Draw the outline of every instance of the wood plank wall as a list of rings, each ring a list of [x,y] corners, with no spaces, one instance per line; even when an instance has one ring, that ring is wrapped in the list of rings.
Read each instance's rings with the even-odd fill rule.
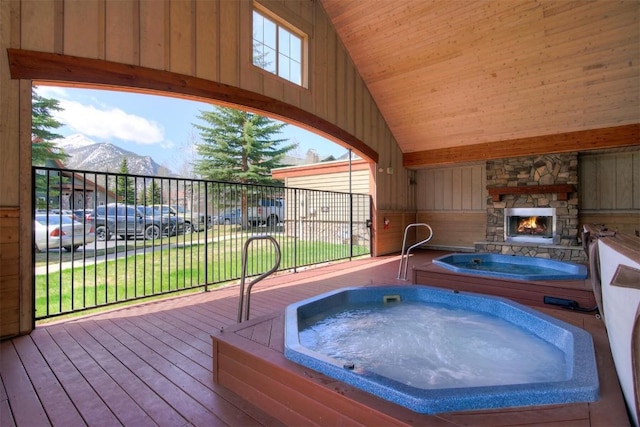
[[[285,183],[286,187],[343,192],[349,192],[349,172],[337,172],[332,173],[319,175],[298,176],[286,178]],[[370,175],[369,170],[357,170],[351,172],[351,191],[354,193],[365,194],[369,194],[369,179]]]
[[[345,192],[349,191],[349,172],[339,172],[327,175],[321,175],[313,177],[291,177],[286,180],[287,187],[306,188],[311,188],[319,190]],[[354,193],[369,194],[369,180],[370,174],[368,170],[361,170],[351,172],[351,191]]]
[[[20,270],[19,266],[20,244],[19,221],[19,209],[0,208],[0,303],[1,307],[0,312],[0,338],[16,335],[20,332]]]
[[[402,248],[404,233],[406,226],[416,222],[416,215],[415,211],[388,210],[378,210],[375,214],[374,223],[374,244],[375,256],[395,253],[399,253]],[[415,241],[415,227],[407,237],[407,243],[412,245]]]
[[[604,224],[611,229],[633,234],[640,229],[640,147],[634,150],[612,153],[586,153],[579,156],[580,202],[579,220],[581,224]]]
[[[402,157],[399,147],[319,2],[306,0],[290,1],[257,0],[260,5],[307,33],[309,44],[309,88],[298,87],[252,66],[252,29],[251,21],[253,1],[204,0],[160,2],[136,0],[102,1],[44,0],[37,1],[17,0],[0,4],[0,51],[6,52],[8,48],[101,60],[190,76],[233,86],[282,101],[339,126],[346,134],[360,140],[378,154],[380,164],[395,173],[371,174],[374,202],[377,208],[400,209],[416,209],[411,204],[414,199],[406,183],[409,172],[402,167]],[[0,206],[20,210],[20,225],[23,241],[30,241],[31,204],[23,200],[30,194],[30,80],[11,80],[7,55],[3,53],[0,57],[0,116],[2,123],[0,138]],[[21,319],[27,319],[21,328],[21,332],[29,332],[32,303],[23,297],[20,308]],[[19,292],[30,286],[32,273],[23,268]],[[28,265],[30,246],[24,246],[20,260],[23,267]],[[15,282],[2,282],[3,290],[15,292]]]
[[[19,115],[19,82],[12,82],[6,77],[8,68],[8,57],[4,54],[0,54],[0,102],[2,106],[0,110],[0,164],[9,166],[0,168],[0,338],[16,335],[20,332],[20,303],[19,246],[19,214],[20,190],[17,185],[17,168],[9,165],[18,163],[20,158],[20,145],[16,143],[20,136]],[[6,40],[11,41],[17,39],[16,28],[9,25],[11,14],[16,12],[16,5],[8,2],[9,10],[0,10],[0,41]],[[10,104],[13,108],[5,108]],[[5,7],[4,2],[0,7]],[[13,209],[7,207],[13,205]]]
[[[424,169],[417,172],[417,184],[416,188],[417,198],[417,222],[430,224],[434,232],[433,238],[429,241],[428,246],[459,249],[474,248],[474,242],[485,240],[486,236],[486,179],[485,162],[464,165]],[[425,232],[419,232],[416,239],[424,238]]]

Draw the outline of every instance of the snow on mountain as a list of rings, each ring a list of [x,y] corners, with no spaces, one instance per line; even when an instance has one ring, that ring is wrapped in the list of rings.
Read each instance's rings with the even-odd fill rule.
[[[53,141],[56,145],[66,151],[81,148],[98,143],[82,134],[74,134],[74,135]]]
[[[176,176],[173,172],[167,168],[158,164],[149,156],[142,156],[130,151],[126,150],[107,142],[98,143],[83,135],[76,134],[69,137],[61,139],[55,141],[58,147],[62,148],[69,156],[64,162],[65,167],[71,169],[102,172],[110,172],[115,173],[119,172],[123,157],[127,159],[128,170],[130,174],[153,176]]]

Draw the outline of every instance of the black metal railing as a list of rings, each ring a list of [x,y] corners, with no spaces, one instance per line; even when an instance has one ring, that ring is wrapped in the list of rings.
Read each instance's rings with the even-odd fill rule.
[[[241,275],[242,247],[248,237],[268,233],[279,242],[282,257],[279,270],[294,271],[300,267],[371,254],[370,239],[371,198],[367,195],[271,186],[251,185],[204,180],[33,167],[34,235],[34,291],[36,320],[138,299],[199,288],[208,289],[238,281]],[[247,256],[248,276],[258,275],[272,267],[276,255],[272,245],[257,243]],[[64,224],[71,215],[76,221]]]

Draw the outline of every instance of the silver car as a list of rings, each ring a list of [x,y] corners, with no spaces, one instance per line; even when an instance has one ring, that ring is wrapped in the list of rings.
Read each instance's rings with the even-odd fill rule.
[[[91,243],[95,241],[95,234],[92,224],[87,224],[87,229],[82,222],[75,221],[69,215],[55,214],[36,214],[34,223],[35,231],[35,246],[38,251],[45,251],[51,249],[64,249],[68,251],[76,250],[81,246]]]

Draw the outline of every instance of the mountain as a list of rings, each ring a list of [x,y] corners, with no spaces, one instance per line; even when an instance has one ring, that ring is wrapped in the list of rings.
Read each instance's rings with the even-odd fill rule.
[[[176,176],[173,172],[167,168],[158,164],[149,156],[142,156],[130,151],[126,150],[107,142],[99,143],[81,134],[76,134],[65,138],[56,140],[55,143],[70,156],[64,161],[65,167],[71,169],[106,172],[119,172],[123,157],[127,159],[128,170],[130,174],[153,176]]]
[[[84,147],[98,143],[82,134],[75,134],[70,136],[60,139],[54,141],[58,147],[62,148],[66,151]]]

